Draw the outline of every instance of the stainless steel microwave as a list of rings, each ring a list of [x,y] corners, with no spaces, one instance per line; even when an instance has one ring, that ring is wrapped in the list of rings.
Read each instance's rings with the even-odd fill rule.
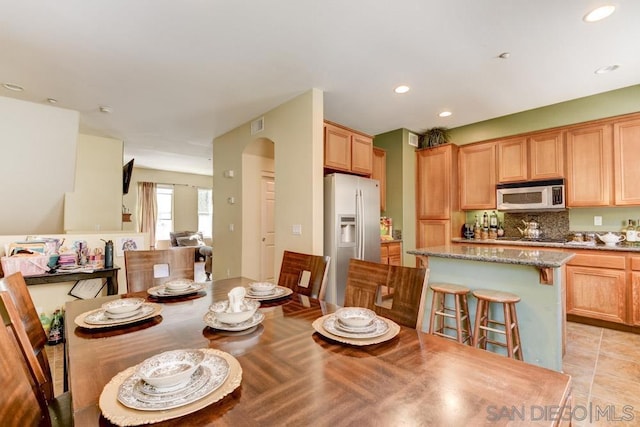
[[[539,211],[562,210],[566,208],[565,203],[565,189],[564,180],[560,179],[556,180],[535,181],[512,183],[497,184],[497,209],[501,211]]]

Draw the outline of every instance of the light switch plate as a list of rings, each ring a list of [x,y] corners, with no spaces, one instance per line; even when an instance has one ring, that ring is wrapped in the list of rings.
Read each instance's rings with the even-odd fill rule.
[[[594,216],[594,226],[602,226],[602,216]]]
[[[302,233],[302,228],[301,224],[293,224],[292,227],[292,234],[295,235],[301,235]]]

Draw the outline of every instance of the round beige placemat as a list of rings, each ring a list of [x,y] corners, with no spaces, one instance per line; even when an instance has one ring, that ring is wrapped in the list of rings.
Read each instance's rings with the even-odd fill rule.
[[[74,323],[78,326],[83,328],[92,329],[97,329],[108,328],[130,324],[137,323],[156,316],[162,312],[162,305],[155,303],[149,303],[147,302],[143,305],[149,305],[153,306],[154,310],[150,313],[142,317],[133,319],[122,319],[122,321],[106,324],[93,324],[87,323],[83,320],[87,317],[86,316],[103,309],[97,309],[86,312],[79,315],[74,319]]]
[[[117,400],[118,390],[123,381],[134,373],[137,365],[129,368],[117,374],[104,388],[99,400],[99,406],[104,417],[114,424],[121,426],[131,426],[143,424],[149,424],[179,417],[192,413],[220,400],[237,388],[240,384],[242,379],[242,369],[238,361],[230,354],[219,350],[206,348],[201,350],[206,353],[224,358],[229,363],[229,375],[220,387],[201,399],[184,406],[168,410],[154,411],[142,411],[126,407]]]
[[[389,325],[389,330],[384,334],[380,336],[371,338],[348,338],[339,336],[326,331],[323,326],[324,320],[335,314],[329,314],[316,319],[312,324],[313,328],[320,334],[335,341],[357,346],[363,346],[381,343],[389,340],[395,337],[400,331],[400,326],[392,320],[378,316],[378,318],[382,319]]]

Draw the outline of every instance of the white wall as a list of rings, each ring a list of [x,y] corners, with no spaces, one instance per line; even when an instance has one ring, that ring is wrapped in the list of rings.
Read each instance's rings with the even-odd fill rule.
[[[276,248],[275,265],[279,267],[284,249],[322,255],[323,251],[323,93],[317,89],[313,89],[264,114],[264,130],[256,135],[251,135],[249,122],[215,139],[213,147],[214,185],[214,249],[213,272],[214,278],[243,275],[250,270],[243,260],[243,211],[244,207],[242,154],[246,147],[258,138],[267,138],[275,143],[276,214]],[[291,235],[292,224],[301,224],[302,236]],[[234,170],[235,178],[224,178],[224,170]],[[237,202],[232,205],[227,203],[227,197],[234,197]],[[234,224],[234,231],[229,231],[229,224]]]
[[[122,227],[122,174],[123,142],[120,140],[80,134],[77,140],[77,164],[75,176],[75,192],[65,194],[64,219],[64,229],[66,233],[94,231],[120,231]]]
[[[0,97],[0,138],[2,149],[0,157],[0,169],[3,179],[1,194],[4,208],[0,210],[0,234],[18,234],[61,233],[63,229],[63,207],[64,193],[74,191],[74,182],[76,162],[76,142],[78,134],[79,113],[75,111],[3,97]]]

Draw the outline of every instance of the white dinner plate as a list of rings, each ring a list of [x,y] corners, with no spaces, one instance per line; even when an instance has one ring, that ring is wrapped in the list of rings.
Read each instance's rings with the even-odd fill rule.
[[[228,377],[217,389],[191,403],[171,409],[159,410],[138,410],[127,407],[118,402],[118,391],[121,384],[135,373],[136,365],[128,368],[115,375],[104,388],[99,399],[99,406],[103,417],[117,425],[128,426],[157,423],[163,421],[177,418],[197,411],[222,399],[238,387],[242,380],[242,369],[237,359],[228,353],[216,349],[204,348],[202,351],[209,355],[216,355],[226,360],[229,367]]]
[[[263,321],[265,317],[263,313],[259,311],[256,311],[253,316],[253,317],[246,321],[236,324],[229,324],[221,322],[217,319],[214,312],[209,311],[204,315],[204,320],[207,325],[212,328],[225,331],[243,331],[251,328],[258,325]]]
[[[172,290],[168,289],[165,285],[161,285],[149,288],[147,291],[147,293],[153,296],[161,298],[164,297],[172,297],[185,296],[193,294],[199,292],[204,289],[204,284],[199,283],[195,283],[190,286],[182,290]]]
[[[139,312],[133,316],[129,316],[125,318],[112,318],[110,314],[103,309],[98,309],[87,313],[83,320],[85,323],[93,325],[115,325],[124,323],[128,323],[142,319],[154,312],[155,308],[155,305],[151,303],[143,303]]]
[[[367,332],[351,332],[344,330],[344,326],[337,324],[339,323],[338,318],[334,315],[333,315],[326,318],[323,323],[323,328],[332,334],[342,337],[347,338],[363,339],[364,338],[375,338],[383,335],[389,330],[389,326],[383,318],[377,317],[373,323],[373,329]]]
[[[250,288],[247,288],[245,297],[255,299],[259,301],[265,301],[277,299],[285,297],[291,295],[293,292],[293,290],[287,287],[277,286],[272,294],[266,295],[253,293]]]
[[[389,329],[385,333],[379,336],[368,338],[360,337],[356,338],[344,337],[345,334],[339,335],[330,332],[323,326],[326,320],[331,317],[335,318],[334,314],[328,314],[315,320],[312,324],[315,331],[321,335],[334,341],[356,346],[364,346],[382,343],[390,340],[397,336],[400,331],[400,326],[396,323],[389,319],[381,317],[377,317],[387,323]]]
[[[137,398],[134,390],[141,380],[140,376],[135,373],[124,380],[122,384],[119,386],[117,400],[129,408],[145,411],[160,411],[180,407],[200,399],[211,393],[222,385],[229,374],[229,364],[225,359],[217,355],[207,354],[201,365],[208,369],[201,372],[210,374],[206,383],[199,388],[195,390],[188,388],[183,389],[183,393],[179,393],[171,399],[164,399],[161,397],[157,399],[148,399],[148,401],[143,401]]]

